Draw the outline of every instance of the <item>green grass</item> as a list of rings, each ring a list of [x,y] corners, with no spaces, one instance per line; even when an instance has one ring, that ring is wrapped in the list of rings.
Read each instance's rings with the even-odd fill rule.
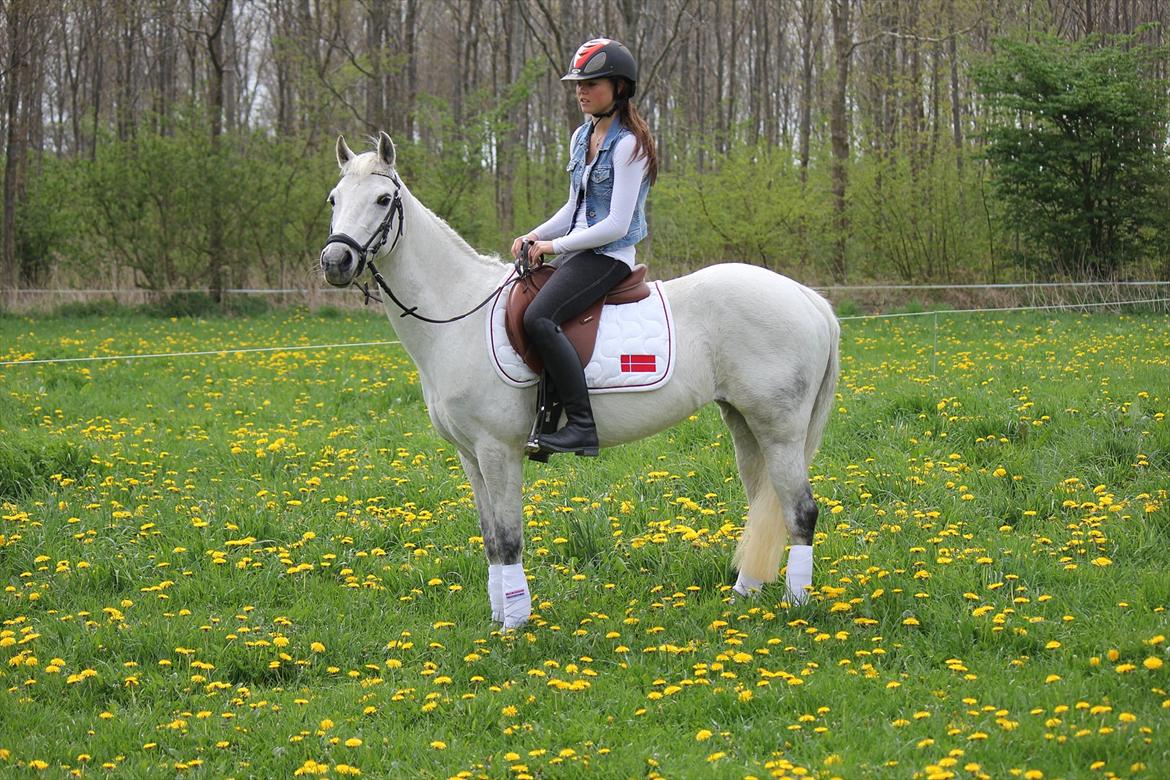
[[[788,776],[839,777],[1165,777],[1170,771],[1167,641],[1170,438],[1167,423],[1170,321],[1165,315],[944,315],[844,323],[838,407],[812,472],[821,513],[814,600],[790,609],[774,585],[754,604],[729,604],[730,558],[746,510],[729,438],[713,408],[641,444],[606,451],[596,462],[568,458],[526,467],[526,558],[537,614],[526,632],[502,637],[488,625],[486,570],[472,500],[453,450],[429,429],[415,369],[398,346],[0,368],[0,484],[0,568],[0,774],[241,777],[286,777],[327,766],[331,778],[357,767],[365,777]],[[393,339],[383,317],[333,310],[321,317],[295,311],[206,319],[95,311],[79,317],[0,319],[0,360]]]

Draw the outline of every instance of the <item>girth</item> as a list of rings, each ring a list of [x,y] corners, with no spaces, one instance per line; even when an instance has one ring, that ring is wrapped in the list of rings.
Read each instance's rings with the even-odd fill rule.
[[[615,305],[638,302],[650,296],[651,290],[646,281],[647,265],[636,265],[633,271],[609,292],[589,306],[584,312],[560,325],[577,352],[583,367],[587,365],[592,356],[596,343],[601,312],[603,305]],[[556,270],[553,266],[542,265],[514,283],[508,293],[505,314],[506,331],[512,346],[528,366],[537,374],[543,374],[543,364],[535,347],[530,343],[523,325],[525,311],[539,291]]]

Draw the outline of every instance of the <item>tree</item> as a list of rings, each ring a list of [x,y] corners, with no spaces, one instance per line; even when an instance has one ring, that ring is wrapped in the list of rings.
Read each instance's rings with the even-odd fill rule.
[[[997,55],[976,71],[977,82],[994,111],[986,152],[994,167],[998,190],[1004,202],[1006,219],[1041,253],[1042,268],[1070,275],[1114,276],[1131,261],[1140,258],[1159,236],[1170,169],[1164,146],[1167,111],[1165,82],[1153,77],[1155,63],[1165,58],[1165,50],[1133,45],[1132,38],[1120,38],[1111,43],[1095,36],[1073,43],[1047,38],[1031,43],[1004,41]]]

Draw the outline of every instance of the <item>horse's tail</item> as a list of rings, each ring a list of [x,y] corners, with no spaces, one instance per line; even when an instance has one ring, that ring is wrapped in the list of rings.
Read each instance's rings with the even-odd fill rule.
[[[835,390],[839,374],[839,353],[840,325],[832,308],[828,301],[814,291],[804,288],[805,294],[824,317],[830,331],[830,348],[826,367],[814,404],[805,443],[805,462],[806,468],[810,465],[820,445],[830,412],[835,401]]]

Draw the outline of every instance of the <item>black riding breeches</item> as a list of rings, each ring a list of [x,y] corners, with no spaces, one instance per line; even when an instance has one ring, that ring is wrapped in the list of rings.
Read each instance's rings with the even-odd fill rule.
[[[560,324],[581,313],[630,274],[630,268],[622,261],[588,250],[566,258],[538,293],[525,312],[524,326],[529,338],[543,357],[549,344],[560,336],[558,329]]]

